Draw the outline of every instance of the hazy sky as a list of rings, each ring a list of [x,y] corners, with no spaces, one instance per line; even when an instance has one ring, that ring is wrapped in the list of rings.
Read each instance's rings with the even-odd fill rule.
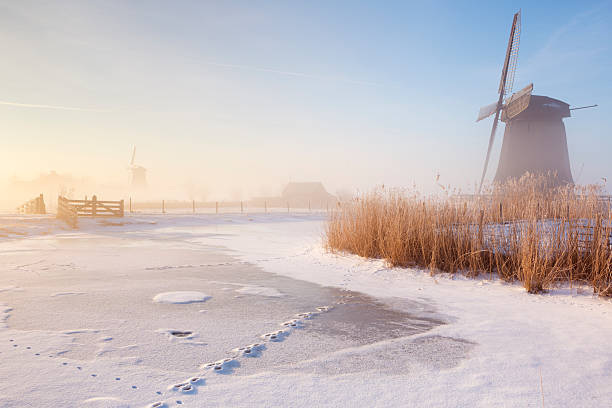
[[[438,172],[443,183],[466,187],[478,180],[486,151],[491,120],[474,123],[479,107],[494,102],[513,12],[522,7],[523,25],[515,91],[533,81],[534,93],[559,98],[575,106],[599,103],[598,109],[580,111],[566,121],[571,162],[576,182],[585,183],[612,176],[612,106],[609,102],[612,91],[612,1],[470,2],[240,1],[0,1],[0,133],[2,140],[0,175],[33,178],[43,171],[54,170],[107,183],[125,183],[132,145],[137,145],[136,162],[147,168],[151,184],[194,184],[213,191],[272,192],[287,181],[322,180],[331,192],[343,187],[366,189],[378,184],[431,188]],[[500,129],[489,175],[494,174],[504,128]]]

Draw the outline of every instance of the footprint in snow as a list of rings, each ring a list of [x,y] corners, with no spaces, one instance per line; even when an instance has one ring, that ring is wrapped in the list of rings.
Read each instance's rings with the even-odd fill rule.
[[[296,319],[294,319],[281,323],[282,326],[290,328],[301,328],[302,326],[302,324],[300,320]]]
[[[202,377],[194,376],[183,382],[175,384],[169,388],[169,390],[178,391],[185,394],[195,393],[198,385],[204,385],[205,381]],[[157,394],[161,396],[161,392],[158,391]]]
[[[235,353],[239,356],[252,357],[258,357],[261,353],[261,351],[265,349],[265,345],[259,343],[255,343],[247,346],[241,347],[236,348],[231,351]]]
[[[289,334],[287,330],[302,327],[302,320],[310,319],[317,314],[326,312],[332,309],[332,306],[318,306],[315,312],[305,312],[296,314],[296,318],[281,323],[281,325],[287,328],[267,333],[260,336],[263,340],[277,342],[283,340]],[[240,366],[239,362],[234,358],[227,358],[202,365],[202,369],[209,370],[221,374],[231,374],[234,368]],[[170,386],[169,390],[178,391],[182,393],[192,393],[196,391],[196,385],[204,385],[205,379],[196,376],[182,382]],[[255,343],[247,346],[235,348],[231,352],[237,353],[236,357],[256,357],[266,348],[265,344]],[[170,334],[179,337],[188,336],[192,334],[191,332],[185,332],[175,331]],[[161,408],[167,406],[162,402],[157,402],[148,406],[152,408]],[[176,404],[181,405],[182,401],[176,399]],[[162,393],[157,391],[158,396]],[[137,388],[133,385],[132,388]]]
[[[280,342],[283,341],[288,334],[285,330],[277,330],[277,331],[266,333],[260,336],[261,339],[268,341],[276,342]]]
[[[221,374],[231,374],[234,368],[238,367],[241,364],[233,358],[227,358],[202,365],[201,368],[206,370],[210,370],[216,373]]]

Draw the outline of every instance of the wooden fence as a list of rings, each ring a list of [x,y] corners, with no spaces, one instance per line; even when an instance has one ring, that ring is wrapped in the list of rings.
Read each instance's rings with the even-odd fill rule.
[[[611,251],[612,251],[612,232],[609,227],[592,225],[579,225],[574,227],[578,244],[578,248],[583,251],[588,251],[594,248],[599,247],[599,248],[604,247]]]
[[[60,196],[58,198],[58,208],[57,217],[63,219],[72,227],[76,229],[78,217],[124,217],[124,201],[101,201],[94,195],[91,200],[73,200]]]
[[[135,201],[131,197],[127,200],[125,211],[130,213],[147,211],[165,213],[183,213],[190,212],[194,214],[208,214],[213,213],[217,214],[240,213],[296,212],[328,212],[340,207],[340,202],[334,201],[327,202],[311,201],[306,201],[297,204],[293,202],[277,200],[272,203],[264,200],[258,201],[249,200],[241,201],[209,201],[181,200]]]
[[[76,228],[77,226],[77,213],[70,203],[71,201],[61,196],[58,196],[57,218],[61,219],[67,222],[71,227]]]
[[[46,209],[42,193],[40,195],[18,207],[18,212],[25,214],[46,214]]]
[[[612,226],[601,220],[597,220],[595,224],[583,222],[557,222],[551,219],[539,221],[538,229],[547,230],[560,229],[561,238],[565,237],[565,241],[570,245],[575,244],[580,251],[588,252],[598,248],[602,248],[612,252]],[[522,221],[514,221],[497,224],[484,224],[480,223],[473,226],[474,236],[477,237],[480,246],[487,247],[508,244],[510,239],[516,234],[520,235],[523,229],[527,230],[530,227]],[[600,223],[598,228],[597,222]]]

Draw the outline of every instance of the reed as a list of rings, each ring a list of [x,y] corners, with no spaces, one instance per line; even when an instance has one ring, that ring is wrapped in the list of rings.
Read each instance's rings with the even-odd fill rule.
[[[598,295],[612,296],[612,253],[610,249],[611,217],[609,203],[601,201],[601,188],[597,186],[549,188],[546,177],[525,175],[522,179],[497,187],[478,197],[455,196],[437,197],[423,197],[416,193],[380,188],[346,203],[330,215],[325,234],[326,247],[333,252],[349,252],[363,257],[384,259],[392,266],[428,268],[432,274],[437,272],[462,273],[474,277],[484,273],[495,274],[507,281],[520,281],[529,292],[538,293],[561,282],[588,283]]]

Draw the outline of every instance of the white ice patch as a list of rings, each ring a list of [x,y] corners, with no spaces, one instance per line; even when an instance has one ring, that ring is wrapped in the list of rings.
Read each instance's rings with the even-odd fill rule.
[[[129,408],[130,406],[128,403],[118,398],[112,397],[96,397],[85,400],[81,402],[88,407],[97,408],[97,407],[102,408]]]
[[[60,332],[63,334],[69,335],[74,334],[95,333],[99,333],[100,331],[100,329],[94,329],[84,328],[82,329],[67,330]]]
[[[153,299],[154,302],[160,303],[181,304],[185,304],[199,302],[204,302],[212,297],[201,292],[191,291],[177,291],[175,292],[166,292],[157,294]]]
[[[270,297],[280,297],[285,295],[274,288],[257,286],[246,286],[236,290],[237,293],[249,295],[256,295]]]

